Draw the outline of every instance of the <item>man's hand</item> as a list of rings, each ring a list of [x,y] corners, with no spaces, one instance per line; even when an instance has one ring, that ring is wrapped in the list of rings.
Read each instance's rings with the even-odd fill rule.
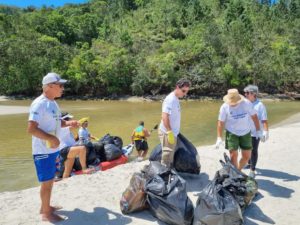
[[[77,128],[81,125],[80,124],[78,121],[74,120],[69,120],[71,121],[66,121],[66,125],[69,126],[71,126],[73,128]]]
[[[51,138],[47,140],[46,139],[46,144],[47,148],[58,148],[60,144],[60,142],[58,138],[56,136],[52,135],[51,134]]]
[[[169,144],[173,145],[175,143],[175,139],[174,134],[172,130],[168,131],[167,132],[167,139]]]
[[[269,138],[269,132],[265,130],[264,130],[262,134],[261,142],[262,140],[262,142],[266,142]]]
[[[261,130],[260,130],[256,131],[256,132],[255,136],[257,140],[260,139],[262,139],[263,136]]]
[[[219,149],[220,146],[223,145],[223,142],[221,137],[217,137],[216,143],[215,146],[216,149]]]

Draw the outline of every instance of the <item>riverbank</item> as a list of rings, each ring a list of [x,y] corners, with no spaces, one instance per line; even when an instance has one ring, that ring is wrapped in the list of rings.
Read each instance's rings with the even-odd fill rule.
[[[252,204],[249,206],[244,215],[245,225],[264,224],[282,224],[297,225],[300,218],[299,212],[300,198],[300,189],[299,174],[300,166],[298,162],[300,155],[299,149],[300,143],[299,135],[300,131],[300,114],[297,114],[293,123],[286,123],[278,127],[270,129],[270,138],[268,142],[260,144],[260,152],[256,179],[259,185],[259,193]],[[119,201],[122,193],[126,188],[133,173],[141,170],[149,162],[145,161],[140,163],[129,163],[104,172],[99,172],[95,174],[72,177],[63,181],[55,183],[53,192],[52,201],[54,205],[60,205],[64,208],[58,212],[68,219],[58,224],[86,225],[113,224],[134,224],[138,225],[143,224],[163,224],[151,215],[149,211],[146,211],[129,215],[122,215],[119,206]],[[15,192],[8,192],[0,193],[0,212],[1,210],[0,224],[6,225],[23,224],[33,225],[34,224],[51,224],[49,223],[41,222],[38,212],[40,203],[39,196],[39,187]],[[184,176],[187,182],[187,186],[188,194],[195,206],[197,195],[201,190],[213,177],[216,170],[220,168],[218,160],[222,158],[223,151],[214,149],[214,146],[204,146],[198,148],[202,167],[200,176]]]

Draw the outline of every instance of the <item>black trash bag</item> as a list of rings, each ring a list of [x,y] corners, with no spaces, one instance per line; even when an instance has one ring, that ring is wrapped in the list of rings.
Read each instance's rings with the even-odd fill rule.
[[[118,148],[122,149],[123,147],[123,141],[120,137],[116,136],[113,136],[113,144],[115,144]]]
[[[100,159],[101,162],[103,162],[107,161],[105,153],[104,144],[99,142],[93,142],[93,146],[96,153],[96,157],[99,159]]]
[[[228,156],[224,152],[224,156],[225,162],[221,160],[220,160],[222,167],[217,173],[216,176],[218,180],[219,185],[220,184],[233,195],[236,200],[239,204],[242,210],[244,210],[251,202],[258,190],[258,185],[256,181],[242,172],[237,169],[231,162]]]
[[[243,225],[243,220],[242,213],[239,205],[231,194],[217,182],[216,178],[208,184],[202,191],[199,195],[194,212],[194,218],[193,225]]]
[[[148,179],[146,185],[147,201],[149,205],[151,211],[154,216],[166,223],[176,225],[189,225],[192,223],[194,211],[192,202],[187,195],[186,188],[186,184],[183,178],[182,178],[173,170],[169,170],[166,168],[160,167],[151,168],[151,164],[148,170],[152,172],[147,175]],[[158,174],[151,173],[158,169]],[[152,165],[156,166],[159,164],[154,164]]]
[[[114,140],[112,136],[109,134],[107,134],[101,138],[98,142],[103,144],[105,146],[107,144],[114,144]]]
[[[165,166],[160,163],[161,162],[154,161],[150,161],[150,163],[149,165],[145,165],[143,169],[142,170],[145,174],[145,178],[148,180],[152,178],[157,175],[166,173],[170,170]]]
[[[149,161],[156,161],[161,162],[162,156],[162,149],[161,144],[158,144],[152,151],[150,157],[149,156]]]
[[[146,180],[144,174],[145,173],[134,173],[130,181],[129,187],[123,192],[120,202],[120,207],[123,214],[126,214],[143,210],[149,208],[147,201],[145,189]]]
[[[115,145],[113,144],[107,144],[104,146],[106,158],[107,161],[111,161],[116,159],[120,157],[122,154],[122,150]]]
[[[97,155],[93,146],[92,142],[89,142],[83,146],[87,147],[86,148],[86,163],[87,167],[90,166],[95,166],[99,164],[100,162],[100,161],[97,157]],[[73,169],[76,171],[82,170],[82,169],[79,158],[77,157],[76,157],[74,162]]]
[[[200,172],[201,165],[200,164],[200,159],[197,150],[194,145],[190,142],[180,133],[177,137],[177,143],[174,155],[173,165],[177,172],[182,172],[186,173],[199,174]],[[160,163],[162,156],[162,149],[160,144],[153,149],[153,150],[149,158],[150,161],[159,161]]]

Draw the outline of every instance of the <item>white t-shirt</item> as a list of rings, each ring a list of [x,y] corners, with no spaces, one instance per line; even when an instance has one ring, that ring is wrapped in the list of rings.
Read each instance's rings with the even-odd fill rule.
[[[83,143],[81,144],[87,144],[90,140],[90,136],[89,132],[87,128],[80,127],[78,134],[80,143],[82,141]]]
[[[266,109],[264,105],[260,100],[256,99],[256,101],[252,102],[253,107],[257,114],[260,125],[260,129],[261,131],[263,130],[263,126],[262,121],[267,120],[267,113]],[[255,136],[256,132],[255,124],[254,123],[252,119],[251,120],[251,136]]]
[[[250,132],[251,130],[251,124],[250,122],[251,116],[255,115],[256,113],[252,106],[251,102],[245,99],[242,102],[235,106],[231,106],[226,103],[223,104],[220,109],[219,116],[218,120],[221,121],[225,122],[225,129],[230,132],[238,136],[242,136]]]
[[[179,99],[176,97],[174,92],[171,92],[164,100],[162,106],[162,112],[169,114],[169,118],[170,126],[175,136],[179,135],[180,129],[181,111]],[[163,123],[161,120],[160,126],[161,127],[159,127],[162,132],[166,134],[167,130],[163,124]]]
[[[75,145],[76,143],[76,142],[73,135],[70,130],[70,127],[65,127],[61,128],[59,136],[60,144],[59,149],[62,149],[66,147],[70,147]]]
[[[60,121],[61,113],[59,107],[54,100],[50,100],[42,94],[42,95],[36,98],[32,103],[30,108],[29,117],[28,121],[34,121],[38,123],[38,127],[45,132],[52,134],[56,136],[59,134],[61,127],[61,119]],[[46,144],[46,140],[41,139],[34,136],[32,136],[32,155],[41,154],[50,154],[59,151],[59,148],[55,149],[56,148],[47,148]]]

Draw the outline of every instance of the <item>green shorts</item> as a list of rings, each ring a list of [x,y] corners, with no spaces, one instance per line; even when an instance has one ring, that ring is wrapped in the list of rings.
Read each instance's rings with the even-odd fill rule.
[[[241,151],[242,150],[252,150],[252,140],[250,131],[248,134],[242,136],[238,136],[226,130],[226,137],[225,144],[225,148],[229,150],[238,150],[240,146]]]

